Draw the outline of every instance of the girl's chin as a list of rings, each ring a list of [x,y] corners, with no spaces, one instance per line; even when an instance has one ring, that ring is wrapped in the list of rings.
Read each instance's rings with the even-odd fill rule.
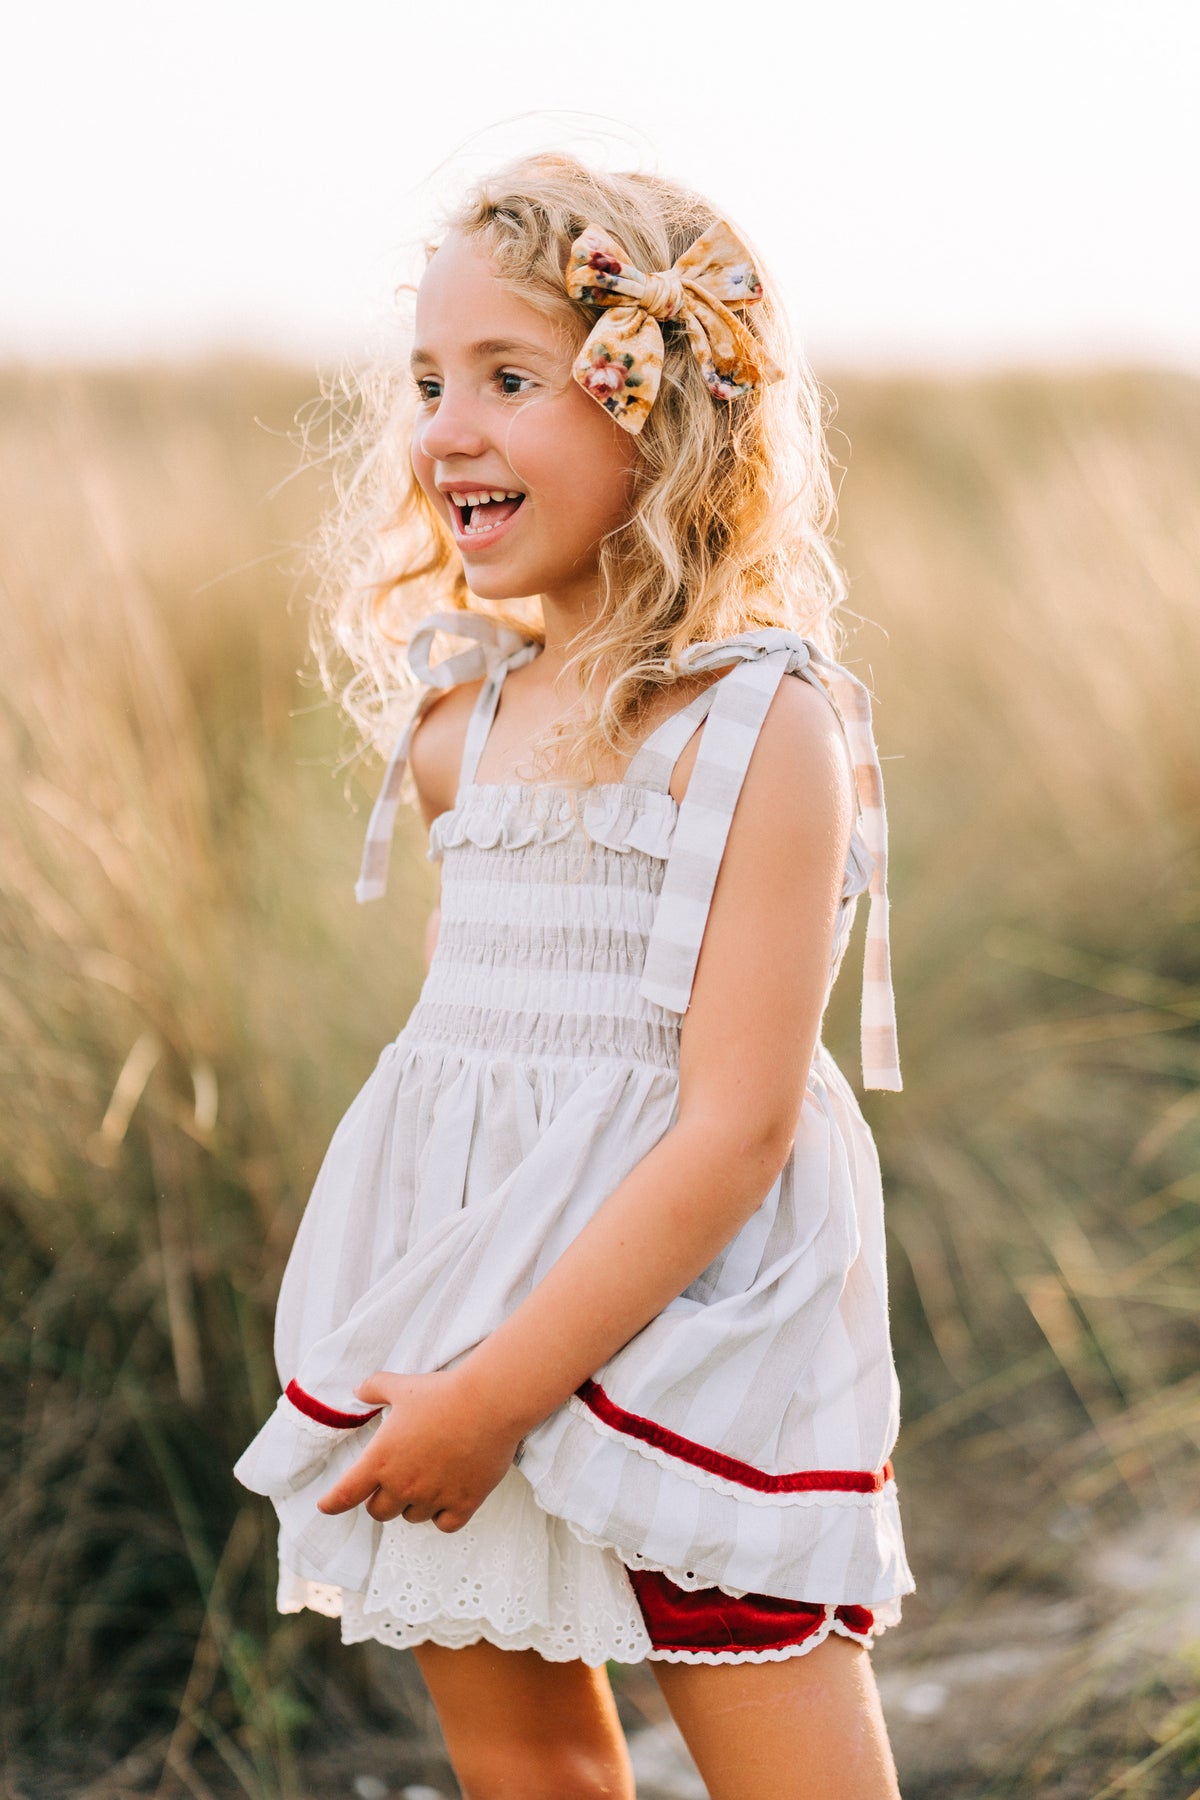
[[[466,566],[467,585],[471,594],[482,600],[502,602],[523,598],[541,591],[535,586],[516,582],[511,578],[506,579],[499,571],[489,571],[485,567],[475,571]]]
[[[470,592],[481,599],[499,601],[522,598],[542,592],[543,586],[536,569],[510,562],[493,561],[487,558],[474,559],[468,554],[463,557],[463,566]]]

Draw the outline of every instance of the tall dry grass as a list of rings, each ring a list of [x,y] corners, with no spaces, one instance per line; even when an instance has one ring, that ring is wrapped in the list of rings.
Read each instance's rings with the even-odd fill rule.
[[[5,1729],[37,1753],[84,1738],[96,1772],[154,1730],[179,1764],[202,1739],[252,1794],[290,1785],[290,1735],[305,1703],[295,1670],[304,1629],[267,1630],[270,1547],[262,1508],[233,1484],[228,1467],[274,1399],[268,1317],[279,1264],[333,1122],[412,1003],[419,964],[413,930],[353,906],[356,821],[333,774],[335,732],[298,676],[305,622],[289,604],[296,543],[311,527],[315,485],[296,481],[292,421],[306,387],[289,373],[231,367],[86,378],[9,374],[0,390],[3,807],[0,834],[3,1042],[8,1103],[0,1129],[0,1203],[4,1212],[6,1496],[0,1641]],[[427,874],[415,856],[406,860],[413,896]]]
[[[295,480],[291,422],[313,387],[295,372],[233,364],[103,375],[10,372],[0,380],[0,724],[6,804],[0,811],[0,998],[7,1105],[0,1123],[6,1531],[0,1535],[2,1721],[27,1768],[73,1753],[80,1783],[117,1764],[124,1791],[225,1781],[248,1796],[300,1793],[295,1747],[316,1714],[355,1723],[391,1702],[358,1702],[323,1628],[273,1616],[271,1530],[228,1469],[275,1397],[268,1322],[279,1266],[333,1123],[412,1004],[429,876],[412,819],[388,907],[357,910],[351,891],[364,815],[347,807],[335,723],[298,676],[305,628],[292,571],[321,499],[319,474]],[[865,1097],[885,1165],[905,1424],[897,1457],[923,1589],[951,1568],[925,1635],[966,1614],[991,1587],[1131,1509],[1170,1506],[1195,1463],[1200,1097],[1197,841],[1200,835],[1199,387],[1174,375],[1111,376],[838,383],[844,558],[864,625],[848,658],[873,684],[892,824],[894,936],[905,1094]],[[944,1492],[988,1508],[989,1539],[935,1543]],[[828,1021],[831,1047],[856,1074],[854,955]],[[1046,1744],[1016,1746],[993,1791],[1024,1782]]]
[[[906,1405],[897,1466],[917,1513],[927,1500],[937,1528],[926,1549],[927,1594],[944,1563],[955,1570],[926,1643],[963,1639],[988,1592],[1022,1578],[1062,1592],[1114,1527],[1138,1514],[1187,1510],[1200,1438],[1200,1032],[1200,479],[1200,384],[1173,374],[1111,372],[1080,378],[841,385],[842,416],[853,445],[845,488],[846,545],[857,606],[885,629],[863,631],[859,647],[876,672],[896,852],[897,948],[907,1084],[903,1100],[870,1102],[884,1155]],[[1098,1633],[1094,1655],[1082,1648],[1070,1691],[1048,1695],[1040,1731],[1011,1746],[992,1783],[970,1774],[964,1793],[1093,1793],[1064,1783],[1080,1733],[1069,1731],[1113,1685],[1111,1638]],[[1192,1718],[1169,1766],[1118,1791],[1190,1794],[1200,1776]],[[985,1528],[958,1533],[976,1505]],[[937,1491],[955,1494],[949,1517]]]

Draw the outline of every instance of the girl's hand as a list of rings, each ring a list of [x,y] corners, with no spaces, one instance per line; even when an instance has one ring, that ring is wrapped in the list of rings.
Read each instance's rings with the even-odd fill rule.
[[[410,1375],[378,1372],[355,1389],[358,1400],[390,1408],[364,1453],[317,1504],[325,1515],[344,1512],[363,1502],[370,1517],[382,1522],[402,1517],[411,1524],[432,1520],[441,1531],[454,1532],[466,1524],[511,1465],[521,1437],[490,1415],[455,1371]]]

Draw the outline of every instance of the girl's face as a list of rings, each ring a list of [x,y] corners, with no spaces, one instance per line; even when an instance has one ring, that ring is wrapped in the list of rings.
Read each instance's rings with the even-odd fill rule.
[[[413,376],[420,390],[411,459],[419,483],[454,535],[472,593],[483,599],[501,600],[540,594],[571,609],[596,601],[599,541],[628,517],[637,447],[630,436],[569,376],[575,348],[557,324],[539,312],[498,276],[480,244],[452,232],[431,258],[417,293]]]

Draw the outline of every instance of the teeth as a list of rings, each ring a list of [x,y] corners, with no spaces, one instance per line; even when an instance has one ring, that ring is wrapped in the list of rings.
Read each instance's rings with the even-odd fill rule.
[[[519,500],[524,498],[523,493],[517,491],[493,490],[474,492],[455,491],[451,490],[450,499],[455,506],[469,506],[484,505],[491,501],[499,502],[505,500]]]

